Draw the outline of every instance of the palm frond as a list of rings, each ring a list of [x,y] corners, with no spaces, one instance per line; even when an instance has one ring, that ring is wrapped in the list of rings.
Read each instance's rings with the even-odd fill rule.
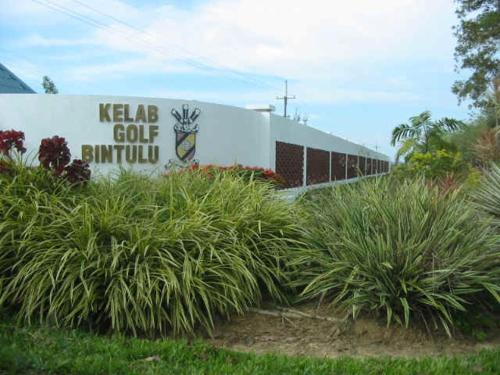
[[[433,128],[441,132],[453,132],[459,130],[465,126],[465,124],[461,121],[451,118],[446,118],[446,117],[442,119],[435,122]]]
[[[398,164],[401,157],[411,154],[414,150],[417,145],[418,144],[416,139],[410,138],[404,141],[397,151],[395,158],[396,160],[396,164]]]
[[[400,125],[393,129],[391,140],[391,145],[394,146],[399,142],[403,141],[409,138],[417,138],[421,135],[421,130],[417,128],[412,127],[411,125],[405,124],[400,124]]]
[[[431,112],[429,111],[425,111],[416,116],[410,117],[410,122],[412,126],[413,127],[417,128],[429,123],[431,119]]]

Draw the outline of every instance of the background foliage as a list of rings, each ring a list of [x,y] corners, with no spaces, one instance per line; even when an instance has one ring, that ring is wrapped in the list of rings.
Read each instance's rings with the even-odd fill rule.
[[[455,50],[455,57],[458,69],[471,72],[470,76],[465,80],[456,81],[452,89],[461,101],[466,98],[471,99],[474,105],[488,110],[495,113],[497,121],[499,114],[500,62],[499,56],[500,22],[500,3],[496,0],[456,0],[459,23],[455,28],[455,35],[457,39],[457,44]]]

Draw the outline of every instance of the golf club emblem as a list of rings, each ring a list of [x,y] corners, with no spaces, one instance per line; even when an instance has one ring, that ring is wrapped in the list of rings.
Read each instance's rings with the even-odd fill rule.
[[[196,108],[190,112],[188,104],[182,104],[182,114],[174,108],[171,111],[172,116],[177,120],[174,126],[174,130],[176,135],[176,156],[183,162],[188,162],[193,159],[196,151],[196,135],[198,131],[198,125],[196,121],[201,113],[200,109]]]

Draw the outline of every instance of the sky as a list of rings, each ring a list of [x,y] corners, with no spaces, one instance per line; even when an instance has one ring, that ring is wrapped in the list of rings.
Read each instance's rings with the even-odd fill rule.
[[[288,80],[289,94],[297,97],[289,102],[289,113],[308,117],[309,125],[393,156],[395,149],[389,145],[392,128],[425,110],[430,110],[436,120],[445,116],[465,120],[471,116],[466,103],[459,106],[451,88],[452,83],[464,74],[455,72],[453,54],[455,43],[452,27],[457,23],[453,0],[180,0],[0,0],[0,61],[38,92],[43,92],[41,85],[42,76],[47,75],[55,82],[61,94],[105,94],[190,99],[245,107],[251,104],[271,104],[276,106],[276,113],[283,114],[283,104],[275,97],[283,95],[284,79]]]

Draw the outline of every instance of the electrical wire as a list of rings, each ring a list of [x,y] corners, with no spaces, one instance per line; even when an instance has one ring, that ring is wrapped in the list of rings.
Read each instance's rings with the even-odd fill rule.
[[[273,85],[268,82],[248,77],[248,75],[224,66],[216,67],[202,63],[194,59],[184,57],[183,59],[186,64],[200,70],[224,73],[229,73],[233,78],[244,82],[277,89],[277,86]],[[110,31],[116,34],[120,32],[106,24],[62,5],[49,0],[32,0],[32,1],[50,9],[64,14],[91,26]],[[156,39],[159,35],[144,31],[116,17],[103,12],[80,1],[76,0],[72,1],[100,15],[111,19],[143,35],[148,35]],[[161,56],[166,59],[170,59],[173,57],[168,55],[164,49],[156,45],[152,44],[150,40],[140,37],[140,41],[146,43]],[[137,38],[137,34],[129,33],[129,36]],[[198,59],[210,60],[207,58],[199,55]],[[185,54],[194,55],[183,48]]]

